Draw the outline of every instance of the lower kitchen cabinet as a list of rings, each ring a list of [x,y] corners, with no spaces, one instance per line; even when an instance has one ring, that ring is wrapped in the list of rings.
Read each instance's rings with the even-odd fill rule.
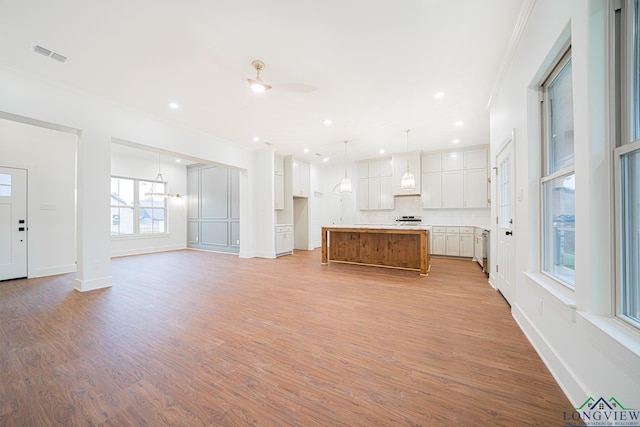
[[[442,226],[434,226],[431,230],[431,254],[447,256],[473,258],[474,254],[474,227]]]
[[[292,225],[275,225],[275,242],[276,256],[291,254],[293,249],[292,238]]]
[[[460,243],[460,247],[459,256],[463,257],[474,258],[474,227],[460,227],[460,235],[459,239]]]

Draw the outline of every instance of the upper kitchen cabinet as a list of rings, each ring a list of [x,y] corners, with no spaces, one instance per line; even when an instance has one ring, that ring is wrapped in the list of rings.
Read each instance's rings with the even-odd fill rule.
[[[421,152],[419,151],[400,154],[394,154],[392,158],[393,166],[393,196],[412,195],[420,195],[421,191]],[[407,170],[407,165],[410,172],[414,174],[416,184],[414,189],[401,189],[401,180],[403,175]]]
[[[465,151],[463,152],[464,164],[463,178],[464,204],[464,208],[485,208],[489,206],[488,194],[488,157],[486,148],[480,148]]]
[[[421,196],[424,209],[433,209],[484,208],[488,207],[487,164],[487,151],[485,147],[464,150],[428,153],[422,154],[422,187]]]
[[[382,210],[395,208],[392,187],[392,158],[382,158],[365,161],[356,162],[358,174],[358,187],[357,191],[358,209],[363,210]]]
[[[284,161],[283,157],[279,156],[275,156],[274,159],[274,210],[284,210]]]
[[[308,162],[291,156],[288,156],[286,160],[291,163],[291,179],[292,197],[298,197],[309,198],[310,189],[310,166]]]

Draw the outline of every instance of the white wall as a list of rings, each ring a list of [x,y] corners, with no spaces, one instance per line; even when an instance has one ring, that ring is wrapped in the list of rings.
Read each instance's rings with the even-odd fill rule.
[[[27,169],[28,187],[27,192],[28,258],[28,277],[37,277],[76,271],[76,234],[75,177],[76,135],[7,120],[0,118],[0,166]]]
[[[187,202],[186,198],[169,197],[167,203],[168,234],[158,236],[117,236],[111,237],[111,256],[121,256],[181,249],[186,247],[186,218]],[[117,176],[149,180],[154,180],[158,172],[158,154],[153,152],[125,146],[114,142],[111,146],[111,174]],[[161,155],[160,160],[160,168],[164,179],[168,184],[167,191],[171,194],[178,194],[185,195],[187,191],[186,180],[186,167],[184,163],[176,163],[175,158]]]
[[[493,164],[499,147],[515,129],[516,194],[523,194],[517,198],[514,222],[515,254],[515,296],[512,306],[513,315],[574,405],[582,404],[587,397],[614,397],[625,406],[634,407],[640,405],[640,332],[616,320],[613,301],[614,289],[613,260],[611,143],[607,132],[605,34],[605,2],[598,0],[536,0],[532,9],[522,36],[490,109],[491,158]],[[572,44],[575,143],[576,193],[576,257],[575,292],[547,279],[539,273],[540,224],[539,207],[540,140],[537,93],[536,88],[569,36]],[[495,233],[492,233],[492,258],[496,259]]]
[[[111,245],[109,225],[109,178],[111,173],[110,156],[112,138],[133,142],[180,154],[184,157],[202,160],[242,169],[240,176],[241,220],[241,254],[255,254],[258,250],[260,236],[246,232],[255,228],[252,223],[258,219],[253,213],[259,201],[254,200],[256,183],[268,177],[252,176],[253,158],[251,150],[213,136],[163,123],[136,112],[32,76],[26,76],[6,67],[0,67],[0,112],[17,116],[17,120],[33,120],[74,129],[78,131],[77,160],[77,261],[76,289],[84,291],[112,285],[110,267]]]

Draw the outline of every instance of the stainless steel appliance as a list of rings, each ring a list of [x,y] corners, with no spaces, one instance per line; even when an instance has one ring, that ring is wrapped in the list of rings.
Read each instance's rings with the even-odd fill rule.
[[[422,221],[422,220],[421,216],[415,216],[411,215],[413,216],[400,216],[395,219],[395,222],[399,225],[420,225]]]

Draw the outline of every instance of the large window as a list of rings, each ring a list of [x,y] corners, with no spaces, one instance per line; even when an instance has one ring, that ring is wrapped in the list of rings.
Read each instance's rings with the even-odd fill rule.
[[[165,183],[118,177],[111,177],[111,235],[130,235],[139,234],[143,235],[163,233],[167,232],[166,221],[167,202],[163,194],[166,193]]]
[[[570,48],[557,64],[541,87],[543,120],[543,166],[541,182],[542,204],[542,271],[569,287],[574,288],[575,256],[575,178],[574,153],[573,96],[571,51]]]
[[[617,146],[615,150],[616,176],[617,260],[617,313],[631,323],[640,326],[640,0],[622,2],[622,8],[617,11],[617,26],[619,43],[616,50],[619,59],[616,74],[620,89],[617,94],[618,104],[621,120],[617,120]]]

